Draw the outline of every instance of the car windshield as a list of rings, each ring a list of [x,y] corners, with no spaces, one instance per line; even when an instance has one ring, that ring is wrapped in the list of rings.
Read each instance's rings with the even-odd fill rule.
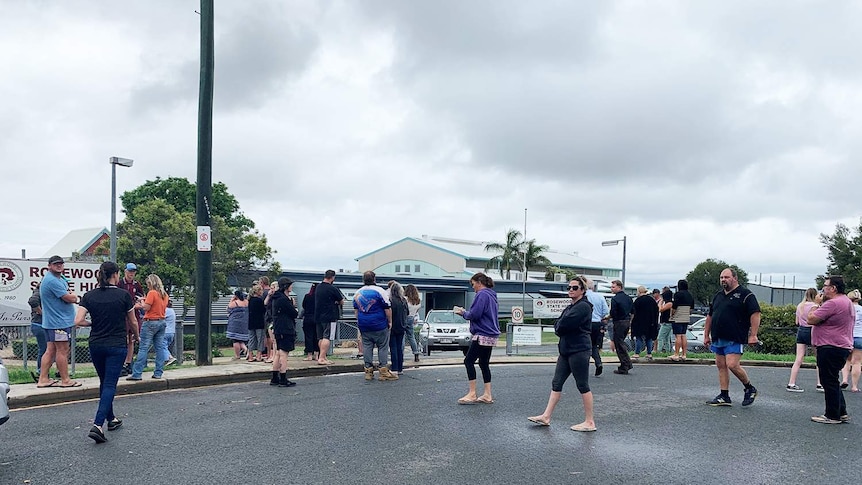
[[[426,323],[463,323],[466,321],[459,315],[457,315],[452,312],[430,312],[426,317]]]
[[[706,318],[701,318],[689,326],[690,331],[691,330],[703,330],[705,326]]]

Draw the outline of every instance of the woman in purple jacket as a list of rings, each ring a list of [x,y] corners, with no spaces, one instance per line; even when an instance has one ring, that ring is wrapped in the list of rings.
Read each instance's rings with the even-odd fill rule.
[[[475,298],[469,311],[457,306],[454,311],[470,322],[469,330],[472,335],[471,344],[464,359],[464,363],[467,370],[469,386],[469,391],[465,396],[458,400],[458,404],[467,404],[482,403],[489,404],[494,402],[491,391],[491,376],[489,364],[492,350],[496,345],[500,333],[498,321],[498,308],[497,295],[492,289],[494,285],[493,280],[483,273],[476,273],[471,277],[470,282],[476,294]],[[476,388],[476,376],[475,364],[477,360],[483,376],[484,386],[484,393],[477,397]]]

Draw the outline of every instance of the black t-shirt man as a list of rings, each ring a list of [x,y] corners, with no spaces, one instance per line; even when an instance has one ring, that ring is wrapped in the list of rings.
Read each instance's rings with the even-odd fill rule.
[[[337,321],[339,316],[339,310],[338,306],[343,299],[342,293],[330,283],[324,281],[319,283],[315,291],[315,306],[314,319],[316,323],[329,323]]]
[[[631,311],[633,307],[633,302],[632,298],[622,291],[620,291],[615,294],[611,300],[610,316],[613,321],[619,321],[628,320],[630,317]]]
[[[671,312],[671,308],[668,309],[660,313],[660,323],[670,323]],[[662,292],[661,297],[664,303],[672,303],[674,295],[672,291],[669,290]]]
[[[127,290],[113,286],[102,288],[97,288],[85,293],[79,304],[87,310],[91,316],[91,327],[89,341],[90,346],[127,348],[127,331],[126,324],[128,312],[132,310],[134,306],[133,298]]]
[[[720,339],[744,344],[748,342],[752,315],[761,312],[759,304],[754,294],[746,288],[739,286],[727,295],[723,290],[718,291],[713,298],[709,312],[711,319],[710,336],[713,342]]]

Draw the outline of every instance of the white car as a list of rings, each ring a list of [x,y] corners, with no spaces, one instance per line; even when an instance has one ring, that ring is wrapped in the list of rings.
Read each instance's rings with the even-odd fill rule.
[[[0,358],[0,424],[5,423],[9,418],[10,414],[8,406],[9,380],[8,372]]]
[[[451,310],[430,310],[426,316],[421,332],[422,339],[425,343],[426,354],[430,355],[430,350],[460,350],[466,355],[470,345],[472,336],[469,331],[469,323]]]

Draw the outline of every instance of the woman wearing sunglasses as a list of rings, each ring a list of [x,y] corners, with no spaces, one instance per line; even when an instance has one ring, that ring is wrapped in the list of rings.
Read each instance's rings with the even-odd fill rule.
[[[578,276],[569,283],[567,290],[572,302],[563,312],[555,324],[555,334],[560,337],[558,347],[559,353],[549,399],[544,414],[528,417],[529,421],[542,426],[549,426],[552,414],[561,397],[562,388],[569,375],[573,375],[582,398],[585,416],[584,421],[571,427],[572,431],[587,432],[596,431],[593,413],[593,396],[588,384],[589,362],[591,355],[591,324],[592,306],[585,297],[586,282],[584,277]]]

